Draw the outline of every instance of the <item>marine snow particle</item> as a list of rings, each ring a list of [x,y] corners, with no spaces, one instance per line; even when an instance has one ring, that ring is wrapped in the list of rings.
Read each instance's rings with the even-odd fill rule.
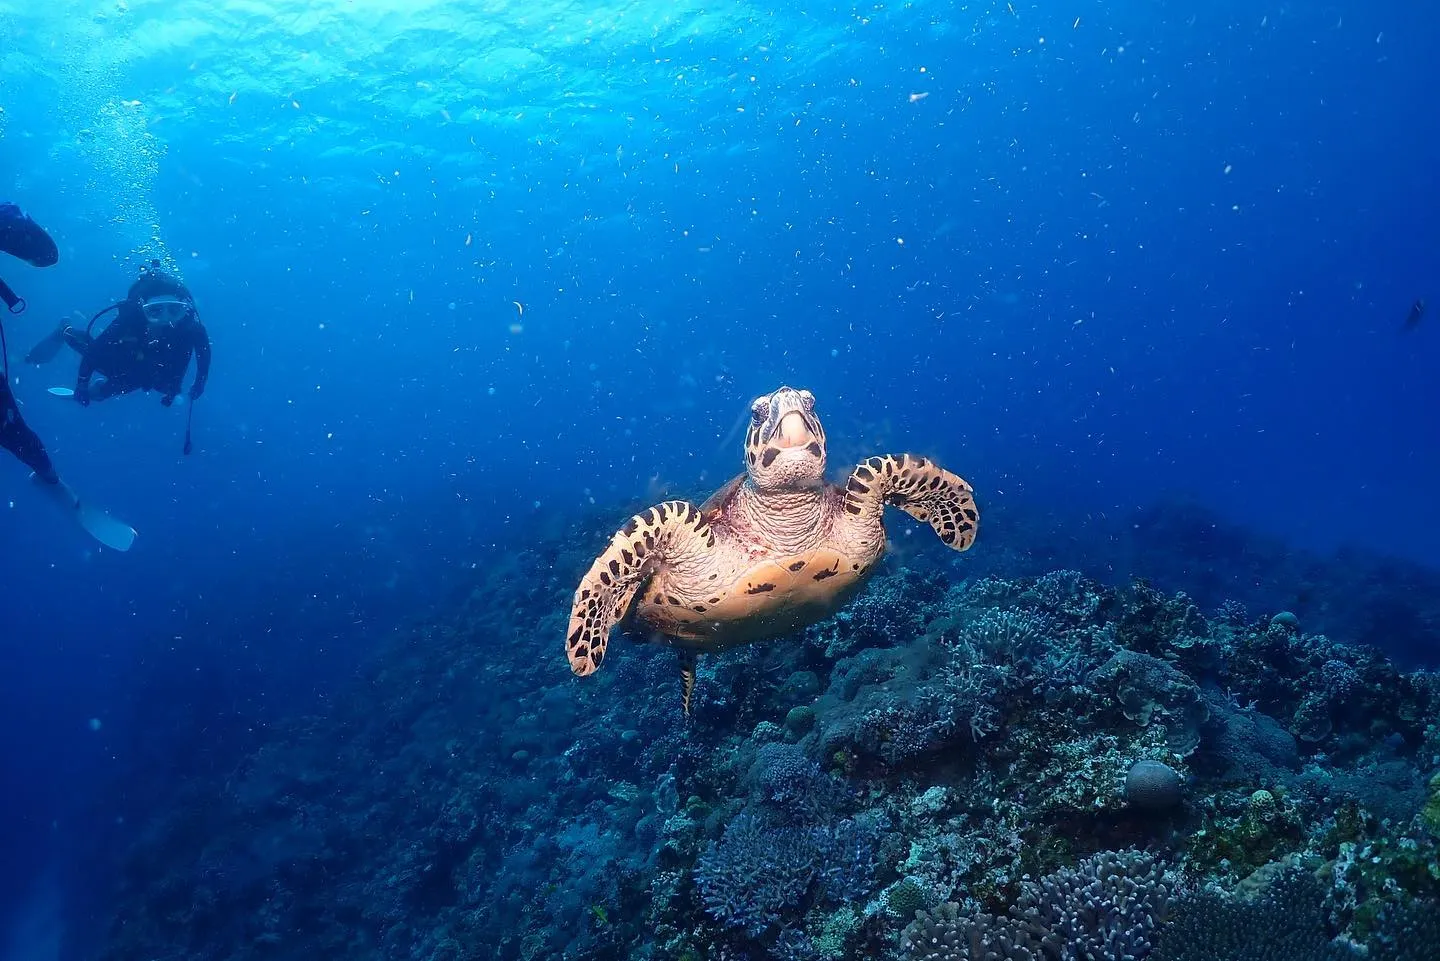
[[[1132,766],[1127,776],[1125,790],[1127,800],[1132,807],[1149,811],[1163,811],[1178,805],[1181,799],[1182,787],[1180,775],[1166,763],[1150,760],[1140,760]]]

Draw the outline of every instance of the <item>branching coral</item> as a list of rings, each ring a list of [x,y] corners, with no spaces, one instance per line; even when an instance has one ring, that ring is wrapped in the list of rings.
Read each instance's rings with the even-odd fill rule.
[[[1138,961],[1148,956],[1154,937],[1175,904],[1176,883],[1164,864],[1151,855],[1136,851],[1098,853],[1077,865],[1022,884],[1021,894],[1007,916],[965,912],[953,901],[920,915],[901,935],[902,950],[909,961]]]
[[[874,884],[876,825],[870,820],[846,820],[819,828],[767,824],[762,818],[744,811],[729,824],[719,842],[711,842],[695,867],[695,876],[706,910],[718,921],[757,936],[779,923],[787,913],[804,909],[813,892],[828,903],[843,903],[864,897]]]
[[[928,912],[923,912],[901,935],[901,950],[906,961],[1047,961],[1035,939],[1015,926],[1011,920],[984,913],[967,913],[956,902],[947,902]]]
[[[753,814],[742,813],[731,822],[718,843],[712,841],[697,863],[695,876],[706,910],[721,923],[758,935],[780,920],[782,914],[801,905],[814,879],[816,851],[808,829],[767,826]]]
[[[827,774],[797,746],[783,743],[769,743],[761,747],[750,770],[749,779],[754,797],[774,811],[792,819],[808,822],[834,812],[846,796],[845,786],[837,779]]]
[[[1102,591],[1099,585],[1076,570],[1058,570],[1039,576],[1021,596],[1027,600],[1033,600],[1040,609],[1074,622],[1084,622],[1093,617],[1099,608],[1102,597]]]
[[[1057,871],[1035,882],[1026,882],[1011,914],[1046,948],[1050,956],[1066,961],[1130,961],[1147,957],[1161,925],[1166,921],[1175,904],[1176,882],[1163,863],[1150,854],[1133,851],[1102,852],[1081,862],[1076,868]]]
[[[962,627],[953,643],[958,658],[973,662],[982,660],[993,663],[1003,663],[1014,660],[1033,658],[1043,651],[1051,622],[1048,617],[1030,611],[1006,609],[993,609],[981,612]]]

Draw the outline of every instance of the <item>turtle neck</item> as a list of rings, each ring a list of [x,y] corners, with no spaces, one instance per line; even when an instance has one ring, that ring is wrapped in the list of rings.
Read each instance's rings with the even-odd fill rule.
[[[762,541],[780,553],[798,552],[813,547],[825,513],[827,500],[824,485],[801,490],[762,491],[747,481],[740,489],[736,506],[744,527],[759,534]]]

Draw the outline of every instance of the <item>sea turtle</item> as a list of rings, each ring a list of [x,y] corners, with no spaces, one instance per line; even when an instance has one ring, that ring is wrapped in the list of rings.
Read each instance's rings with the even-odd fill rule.
[[[784,386],[753,401],[745,445],[745,470],[697,508],[687,501],[668,500],[632,517],[612,538],[576,589],[565,647],[573,674],[585,677],[601,667],[611,630],[622,622],[680,650],[683,709],[689,715],[696,655],[787,634],[832,615],[860,589],[887,548],[882,509],[888,503],[931,525],[945,544],[960,552],[969,548],[977,537],[978,513],[970,484],[922,457],[906,454],[872,457],[853,468],[844,487],[825,482],[826,438],[811,392]]]

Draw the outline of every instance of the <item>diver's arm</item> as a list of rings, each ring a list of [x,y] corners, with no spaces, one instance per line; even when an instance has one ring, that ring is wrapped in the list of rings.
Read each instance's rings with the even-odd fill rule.
[[[89,379],[95,375],[95,365],[91,361],[88,353],[81,353],[81,368],[75,374],[75,400],[84,403],[89,402]]]
[[[209,375],[212,354],[208,333],[203,325],[197,321],[195,325],[196,330],[193,339],[193,347],[196,358],[196,373],[194,381],[190,389],[190,397],[194,400],[203,394]]]

